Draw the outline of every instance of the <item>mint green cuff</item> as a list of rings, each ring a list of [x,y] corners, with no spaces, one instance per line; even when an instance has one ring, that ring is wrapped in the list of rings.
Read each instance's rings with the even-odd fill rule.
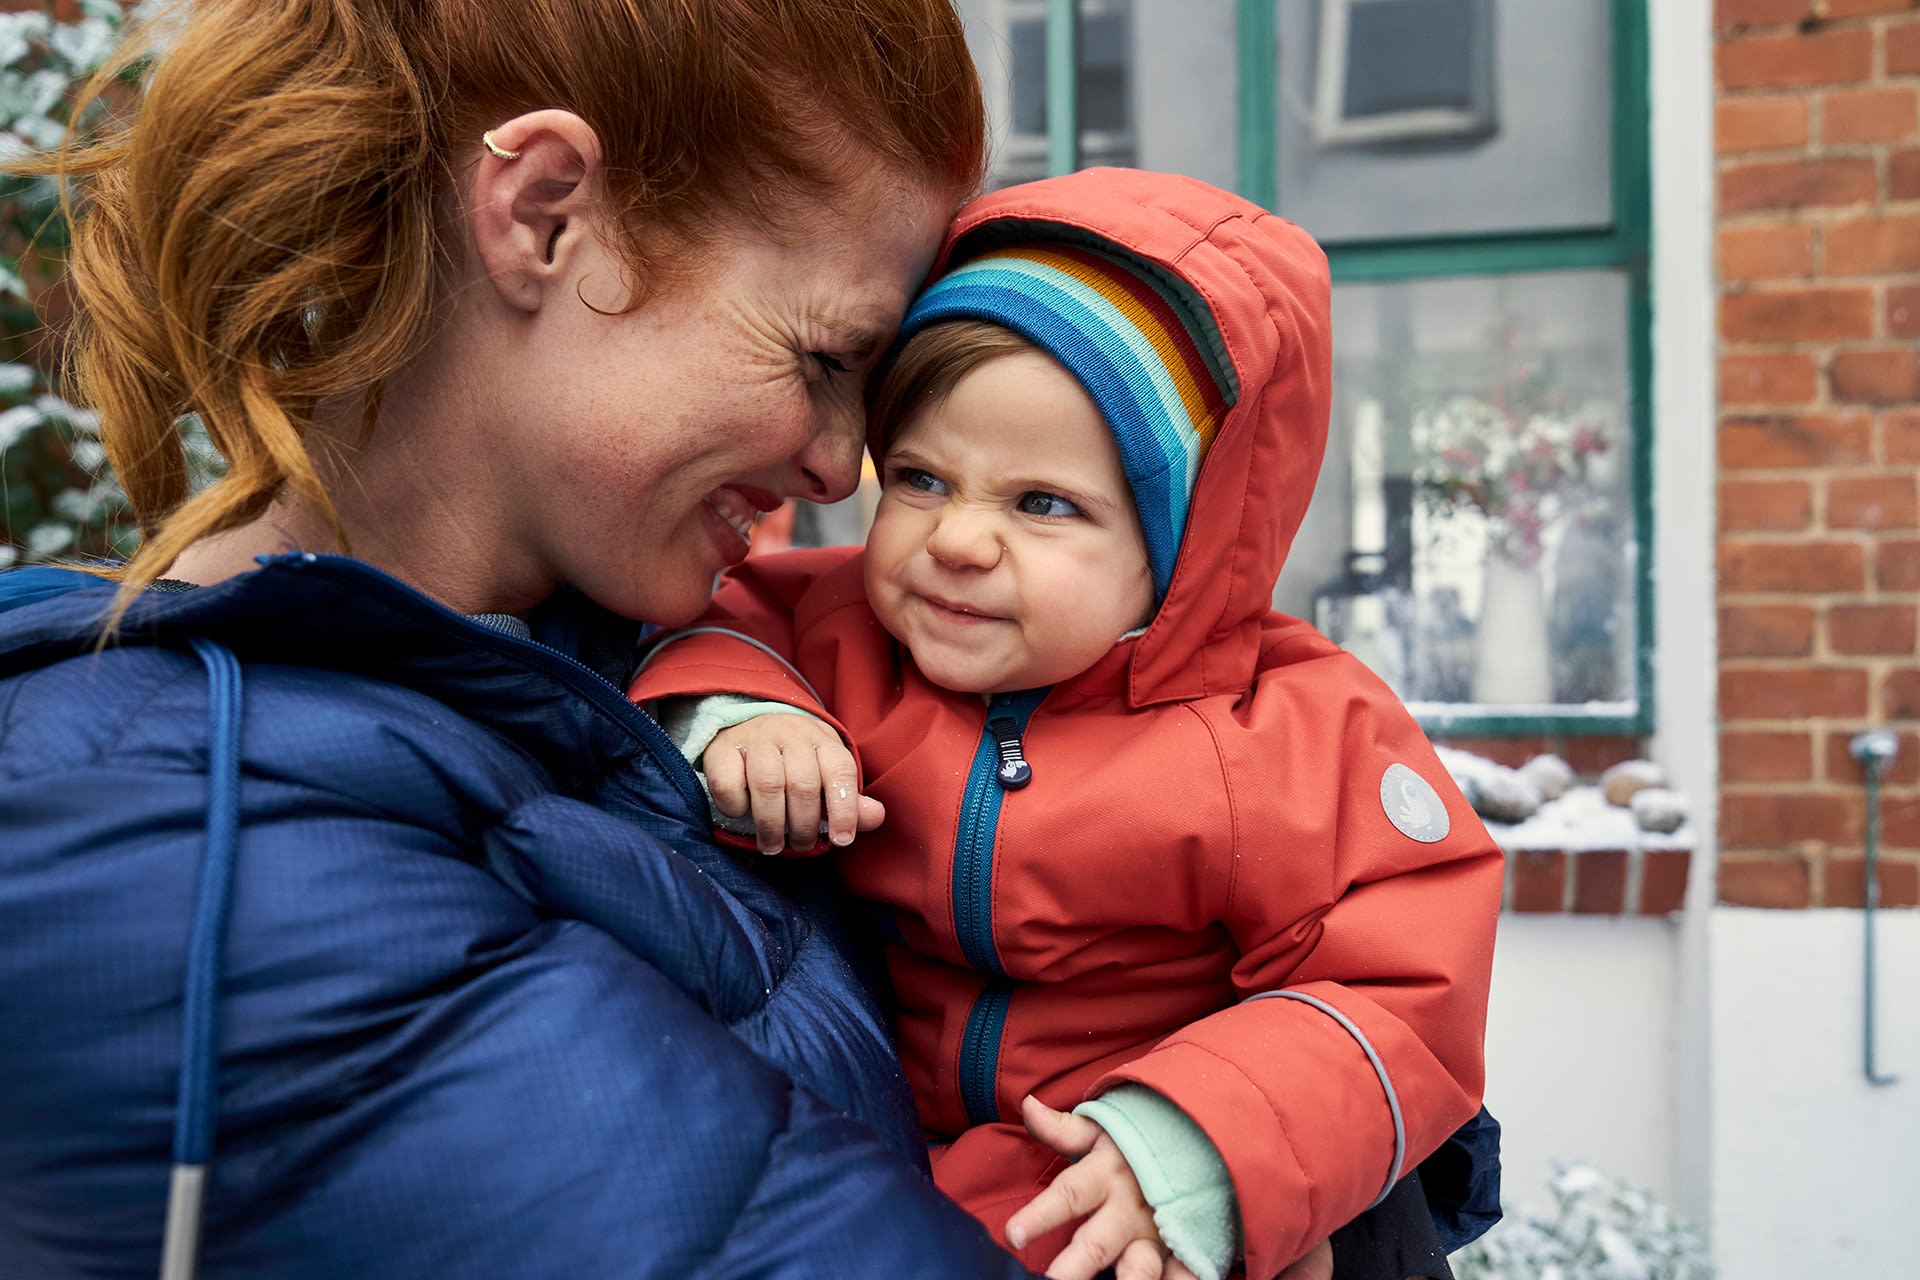
[[[1183,1112],[1160,1093],[1139,1084],[1123,1084],[1074,1108],[1074,1113],[1093,1120],[1111,1137],[1133,1172],[1154,1213],[1156,1227],[1169,1250],[1201,1280],[1219,1280],[1230,1271],[1241,1253],[1241,1233],[1238,1208],[1227,1167],[1210,1138]]]

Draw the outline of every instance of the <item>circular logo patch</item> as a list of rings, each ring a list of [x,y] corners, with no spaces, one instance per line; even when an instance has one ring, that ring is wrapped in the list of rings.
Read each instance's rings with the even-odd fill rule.
[[[1380,784],[1380,796],[1384,811],[1394,826],[1409,838],[1422,843],[1435,843],[1444,839],[1450,832],[1450,820],[1444,804],[1436,790],[1411,768],[1396,762],[1385,769]]]

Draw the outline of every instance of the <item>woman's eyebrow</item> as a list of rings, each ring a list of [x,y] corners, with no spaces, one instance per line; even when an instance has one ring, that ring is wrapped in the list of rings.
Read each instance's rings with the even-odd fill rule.
[[[878,355],[882,347],[883,326],[865,318],[828,316],[820,319],[821,326],[832,334],[837,345],[846,353],[861,360]]]

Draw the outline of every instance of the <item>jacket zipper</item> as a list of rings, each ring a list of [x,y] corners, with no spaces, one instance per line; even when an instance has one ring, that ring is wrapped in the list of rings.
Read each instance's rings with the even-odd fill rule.
[[[1005,793],[1027,783],[1033,771],[1025,764],[1019,739],[1047,689],[996,695],[989,702],[978,747],[965,784],[953,862],[952,891],[956,938],[969,964],[996,977],[973,1002],[964,1030],[959,1057],[960,1092],[971,1124],[984,1123],[999,1119],[995,1086],[1002,1034],[1013,987],[1005,979],[993,937],[992,902],[992,871],[998,823]],[[1019,770],[1002,771],[1011,762],[1019,762]]]

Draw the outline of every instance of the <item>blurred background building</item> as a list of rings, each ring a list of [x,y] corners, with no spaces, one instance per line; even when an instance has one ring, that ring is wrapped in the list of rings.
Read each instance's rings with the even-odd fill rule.
[[[1335,278],[1334,418],[1326,468],[1274,603],[1316,621],[1394,685],[1438,740],[1499,766],[1556,753],[1587,783],[1621,761],[1648,759],[1688,811],[1678,829],[1651,830],[1584,787],[1525,822],[1497,826],[1511,867],[1490,1024],[1489,1104],[1507,1125],[1508,1199],[1539,1200],[1553,1160],[1580,1159],[1648,1189],[1706,1228],[1721,1275],[1743,1279],[1914,1275],[1903,1213],[1920,1194],[1920,715],[1920,0],[958,0],[988,89],[996,186],[1099,163],[1182,171],[1232,188],[1306,226],[1326,245]],[[112,512],[60,494],[98,497],[80,416],[80,467],[54,442],[73,418],[36,374],[17,306],[0,436],[11,559],[99,548]],[[858,539],[872,495],[793,515],[801,541]],[[1868,730],[1893,745],[1876,784],[1854,749]],[[37,56],[0,42],[23,102]]]

